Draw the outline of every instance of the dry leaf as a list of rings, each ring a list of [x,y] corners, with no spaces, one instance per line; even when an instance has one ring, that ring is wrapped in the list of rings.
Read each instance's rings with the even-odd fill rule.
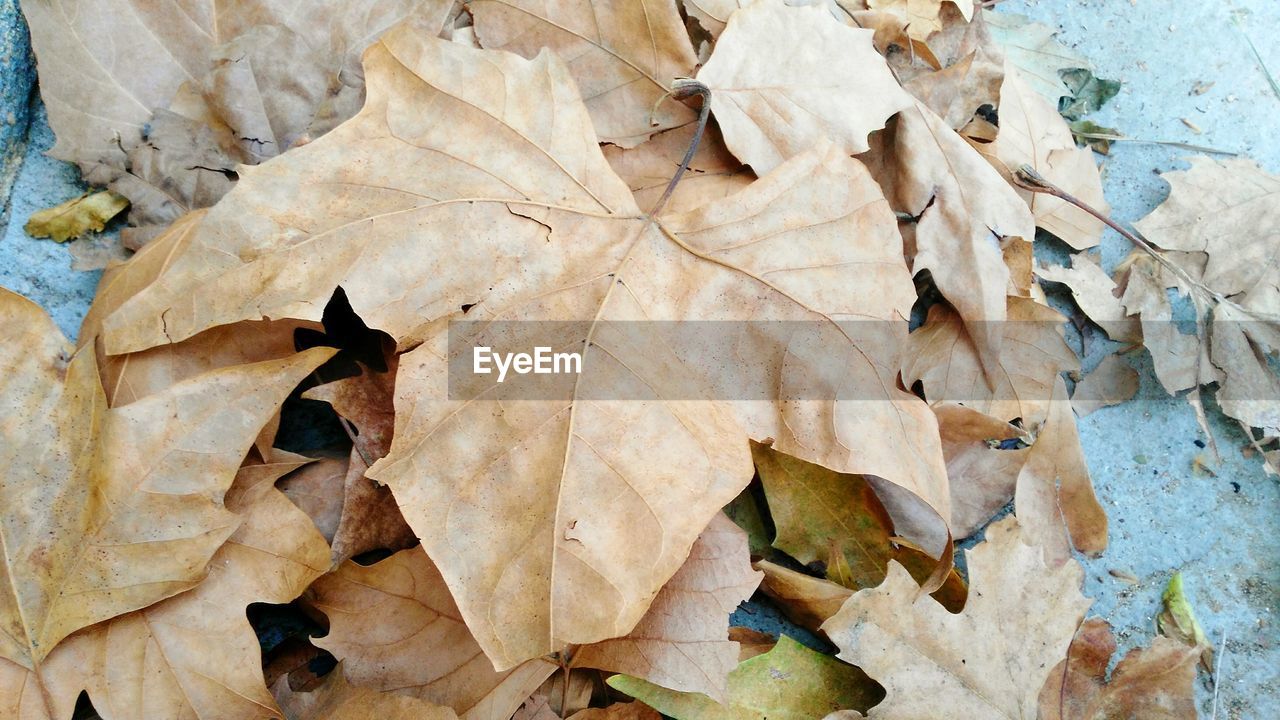
[[[148,720],[159,717],[206,717],[268,720],[280,714],[263,680],[260,644],[244,613],[246,605],[257,602],[288,603],[328,567],[328,547],[308,518],[272,485],[276,478],[300,466],[298,461],[288,461],[244,465],[226,496],[226,507],[242,517],[241,525],[209,562],[209,574],[195,589],[142,610],[118,617],[73,635],[54,652],[69,652],[79,658],[77,674],[103,720]]]
[[[696,125],[692,124],[661,133],[631,150],[610,145],[604,147],[604,154],[616,174],[624,180],[633,191],[637,206],[646,210],[653,208],[666,189],[684,157],[696,130]],[[717,126],[712,122],[706,129],[687,172],[665,204],[663,214],[673,214],[688,211],[725,198],[749,185],[756,177],[728,152]]]
[[[1101,619],[1091,618],[1084,622],[1074,638],[1067,657],[1055,668],[1040,693],[1040,720],[1109,720],[1113,718],[1141,718],[1145,720],[1195,720],[1198,716],[1195,704],[1195,666],[1199,651],[1164,638],[1156,637],[1149,648],[1135,648],[1124,655],[1107,680],[1107,668],[1116,649],[1116,644],[1109,625]]]
[[[1173,319],[1173,309],[1164,282],[1164,273],[1151,257],[1138,256],[1127,264],[1126,282],[1121,302],[1129,313],[1140,317],[1142,340],[1151,355],[1156,376],[1168,394],[1172,395],[1202,383],[1214,382],[1218,379],[1214,367],[1208,360],[1207,349],[1195,335],[1183,334]]]
[[[25,232],[36,238],[50,238],[59,243],[90,233],[102,231],[108,221],[128,207],[129,200],[111,191],[101,191],[94,193],[88,193],[32,214],[24,227]]]
[[[760,589],[776,602],[791,620],[800,626],[815,632],[825,621],[836,613],[853,591],[843,585],[795,571],[762,559],[753,565],[765,575]]]
[[[563,647],[624,635],[632,629],[711,517],[747,483],[752,473],[745,440],[772,438],[779,449],[842,471],[873,474],[903,489],[889,508],[898,530],[937,557],[947,546],[945,474],[932,415],[922,402],[895,387],[896,352],[913,297],[892,213],[864,168],[835,148],[799,156],[724,203],[656,221],[639,215],[629,190],[608,168],[567,70],[548,53],[532,61],[423,36],[406,27],[392,32],[366,53],[369,101],[356,119],[279,160],[255,168],[197,227],[198,237],[172,259],[165,274],[106,320],[108,352],[130,351],[189,336],[207,327],[266,315],[314,320],[339,284],[364,322],[391,333],[402,348],[422,344],[402,357],[397,383],[398,424],[393,449],[368,475],[391,486],[403,513],[437,563],[482,648],[503,669]],[[523,402],[504,407],[448,398],[448,341],[445,318],[582,320],[572,341],[585,349],[585,373],[576,379],[582,398],[603,397],[651,382],[658,398],[618,405],[601,400]],[[768,333],[730,351],[753,361],[730,364],[700,355],[673,356],[653,338],[638,352],[613,320],[795,320],[820,336],[810,360]],[[520,340],[480,321],[467,340],[500,348]],[[796,382],[817,400],[782,406],[770,398]],[[671,369],[680,364],[727,371],[706,378]],[[757,397],[764,403],[685,402],[685,399]],[[850,387],[866,403],[828,403]],[[427,105],[456,119],[423,118]],[[876,319],[847,329],[833,319]],[[608,360],[611,352],[627,356],[627,367]]]
[[[572,658],[571,667],[588,667],[639,677],[672,690],[701,693],[722,702],[725,698],[725,677],[737,666],[739,654],[737,643],[727,640],[729,616],[760,584],[763,575],[751,568],[746,534],[722,514],[718,514],[693,545],[684,564],[661,590],[646,614],[627,636],[580,647]]]
[[[466,6],[475,19],[475,32],[482,48],[508,50],[531,59],[548,47],[565,60],[570,74],[578,84],[600,140],[632,148],[654,133],[691,122],[696,116],[687,106],[665,97],[675,78],[691,76],[698,61],[673,0],[641,0],[620,3],[595,0],[549,3],[532,0],[470,0]]]
[[[289,720],[452,720],[457,717],[452,710],[420,699],[353,686],[347,683],[340,666],[327,675],[323,684],[309,692],[296,692],[290,688],[286,677],[278,680],[272,691]]]
[[[887,118],[910,104],[910,97],[900,88],[872,43],[872,32],[842,25],[823,7],[788,7],[780,3],[760,2],[733,14],[708,63],[699,71],[698,78],[712,90],[712,112],[720,124],[728,149],[761,176],[827,138],[852,155],[868,150],[867,135],[883,127]]]
[[[1208,672],[1213,672],[1214,649],[1203,630],[1185,593],[1182,571],[1174,572],[1162,596],[1163,610],[1156,618],[1157,628],[1161,634],[1184,645],[1195,649],[1199,655],[1201,663]]]
[[[330,634],[312,642],[334,654],[342,663],[340,672],[356,685],[410,696],[453,708],[460,717],[470,720],[510,717],[527,696],[557,669],[554,664],[535,659],[508,671],[498,673],[472,637],[438,571],[420,547],[401,551],[371,566],[362,566],[348,560],[335,571],[317,580],[307,594],[308,602],[329,617]]]
[[[1014,13],[986,11],[983,16],[993,38],[1003,49],[1006,59],[1016,67],[1034,90],[1056,106],[1059,98],[1070,92],[1059,74],[1061,70],[1090,67],[1089,61],[1078,53],[1065,47],[1052,38],[1057,31],[1044,24],[1033,22],[1028,17]]]
[[[996,106],[999,102],[1001,83],[1004,77],[1004,71],[1000,63],[983,48],[979,48],[954,64],[935,72],[919,74],[903,84],[903,88],[940,117],[952,128],[959,130],[972,120],[976,111],[984,105]]]
[[[1010,517],[987,528],[986,541],[968,554],[972,594],[962,613],[952,615],[932,600],[919,595],[919,588],[901,566],[893,564],[883,586],[855,593],[822,628],[841,650],[839,657],[859,666],[886,688],[886,699],[872,709],[868,717],[886,720],[949,717],[1036,720],[1039,691],[1056,663],[1066,655],[1071,639],[1090,602],[1079,593],[1084,571],[1075,562],[1053,569],[1046,567],[1039,548],[1024,544],[1019,524]]]
[[[752,0],[682,0],[682,5],[688,15],[697,21],[702,28],[707,31],[713,39],[718,39],[725,27],[731,14],[742,7],[752,4]]]
[[[1052,266],[1036,269],[1035,274],[1044,280],[1066,284],[1076,303],[1089,319],[1102,328],[1111,339],[1123,343],[1138,343],[1142,341],[1141,327],[1137,319],[1129,316],[1116,293],[1117,285],[1092,256],[1083,253],[1072,255],[1070,268],[1063,266]]]
[[[1117,355],[1111,354],[1103,359],[1095,369],[1084,377],[1076,386],[1075,391],[1071,398],[1071,404],[1077,415],[1081,417],[1104,407],[1120,404],[1132,399],[1139,389],[1139,376],[1129,363]]]
[[[1012,64],[1006,66],[999,102],[999,132],[995,141],[981,150],[1007,179],[1023,165],[1028,165],[1049,181],[1104,214],[1110,209],[1103,195],[1100,175],[1090,150],[1077,147],[1071,132],[1056,106],[1035,91]],[[1049,194],[1018,190],[1033,212],[1037,226],[1051,233],[1078,251],[1099,244],[1104,226],[1102,221],[1063,199]]]
[[[1015,503],[1023,535],[1043,549],[1046,562],[1052,567],[1069,561],[1073,547],[1084,554],[1098,555],[1107,548],[1108,519],[1096,497],[1064,382],[1061,377],[1056,377],[1048,405],[1048,416],[1039,430],[1018,476]]]
[[[51,0],[23,6],[39,63],[40,88],[57,141],[52,156],[79,164],[88,183],[111,186],[134,203],[137,224],[165,224],[188,210],[212,204],[229,186],[236,169],[229,161],[249,163],[281,153],[308,129],[322,99],[345,85],[360,85],[359,55],[380,33],[402,18],[418,14],[425,26],[442,19],[451,3],[440,0],[391,0],[369,8],[336,1],[300,13],[290,3],[260,0],[228,6],[204,0],[181,7],[139,9],[122,0],[108,0],[85,7],[69,0]]]
[[[959,314],[974,341],[985,373],[994,380],[999,362],[1006,317],[1006,293],[1011,276],[997,241],[1002,237],[1015,237],[1028,242],[1034,237],[1034,221],[1026,205],[982,157],[930,110],[918,103],[901,114],[877,151],[881,165],[875,174],[895,210],[917,217],[916,242],[918,250],[913,262],[913,273],[928,269],[939,290]]]
[[[348,462],[347,458],[322,457],[282,479],[276,486],[299,508],[308,515],[327,543],[331,545],[341,520],[343,496],[343,479],[347,476]]]
[[[942,10],[943,0],[866,0],[866,4],[869,9],[890,13],[900,18],[908,34],[913,40],[925,41],[934,33],[942,29],[942,23],[939,16]],[[956,6],[972,14],[972,4],[967,8],[963,7],[965,0],[955,0]]]
[[[773,650],[741,662],[729,677],[727,704],[719,704],[700,694],[677,692],[627,675],[615,675],[607,681],[610,686],[636,698],[675,720],[810,720],[844,708],[864,710],[881,698],[881,692],[859,669],[807,648],[783,634]]]
[[[961,404],[1000,420],[1011,421],[1019,417],[1027,427],[1040,423],[1048,412],[1047,401],[1059,372],[1079,369],[1079,360],[1066,344],[1061,326],[1065,319],[1053,309],[1029,299],[1008,297],[1008,323],[1003,323],[1006,348],[997,360],[994,386],[989,387],[984,379],[984,370],[978,352],[955,311],[942,304],[931,307],[926,322],[909,336],[902,379],[909,386],[921,381],[927,399],[934,405],[944,402]]]
[[[1001,443],[1021,438],[1025,433],[1013,425],[959,404],[946,402],[933,405],[939,424],[951,493],[953,531],[957,538],[965,538],[977,532],[1002,508],[1013,498],[1018,476],[1031,450],[1024,448],[1001,449]]]
[[[64,638],[79,629],[151,604],[198,584],[210,555],[234,532],[239,520],[222,506],[222,498],[255,435],[291,389],[333,352],[320,348],[285,359],[204,373],[130,405],[107,409],[92,352],[74,354],[42,310],[18,295],[0,290],[0,324],[4,325],[6,381],[0,391],[11,421],[3,426],[0,491],[6,562],[2,569],[14,593],[0,597],[0,621],[4,628],[0,657],[37,672],[44,657]]]
[[[777,636],[743,627],[730,626],[728,636],[730,640],[739,644],[739,663],[767,652],[775,646],[777,641]]]
[[[572,715],[573,720],[660,720],[661,715],[652,708],[639,701],[631,702],[617,702],[602,708],[587,708]]]

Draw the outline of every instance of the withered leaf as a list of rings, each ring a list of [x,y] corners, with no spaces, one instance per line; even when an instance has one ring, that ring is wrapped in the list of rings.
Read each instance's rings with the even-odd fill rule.
[[[82,195],[59,204],[33,213],[24,226],[25,233],[37,238],[50,238],[57,242],[65,242],[91,232],[101,232],[107,222],[128,207],[129,200],[111,191],[101,191]]]
[[[2,426],[0,493],[0,524],[5,540],[5,561],[0,571],[11,591],[0,596],[0,657],[38,674],[42,660],[71,632],[173,596],[198,584],[210,557],[235,530],[239,519],[223,507],[222,499],[255,436],[293,386],[333,353],[319,348],[289,358],[207,372],[130,404],[108,410],[92,351],[73,352],[44,312],[21,296],[0,290],[4,366],[11,369],[0,386],[0,404],[9,409],[9,421]]]
[[[776,448],[844,472],[873,474],[903,490],[889,507],[897,530],[937,557],[947,547],[945,475],[932,412],[896,385],[897,350],[914,295],[892,213],[866,169],[836,148],[819,149],[795,158],[726,201],[657,221],[638,212],[629,188],[608,168],[568,70],[548,53],[532,61],[427,37],[406,26],[391,32],[365,54],[369,101],[358,116],[325,136],[253,171],[198,224],[195,239],[171,259],[165,274],[106,320],[106,351],[121,353],[188,337],[208,327],[265,316],[316,320],[339,284],[365,323],[389,332],[404,349],[397,380],[397,425],[392,450],[368,475],[390,485],[404,515],[435,560],[482,648],[503,669],[570,644],[585,644],[629,633],[712,516],[744,487],[752,473],[746,439],[774,438]],[[483,399],[450,399],[447,322],[463,315],[478,321],[582,320],[568,343],[582,348],[585,368],[570,398],[498,406]],[[637,321],[798,321],[818,334],[809,359],[770,332],[744,339],[731,363],[690,350],[674,354],[654,337],[636,339],[623,332]],[[465,340],[504,349],[522,341],[486,321]],[[778,390],[794,386],[818,399],[779,405]],[[646,401],[618,403],[593,399],[629,391],[653,392]],[[850,389],[863,403],[828,402]],[[725,368],[714,375],[692,374],[690,368]],[[737,404],[714,400],[740,397],[764,400]],[[454,119],[423,115],[427,106]]]
[[[882,127],[889,116],[909,105],[911,97],[901,89],[872,43],[872,32],[842,25],[823,6],[789,7],[781,3],[760,2],[733,14],[708,63],[699,71],[698,78],[712,90],[712,112],[720,124],[728,148],[758,174],[764,174],[827,138],[852,155],[868,150],[867,134]]]
[[[1071,399],[1071,404],[1077,415],[1081,417],[1104,407],[1120,404],[1129,400],[1136,394],[1139,388],[1139,376],[1129,363],[1116,354],[1110,354],[1103,359],[1096,368],[1085,376],[1077,385]]]
[[[983,527],[1013,497],[1018,476],[1030,452],[1026,447],[1002,449],[1000,444],[1018,440],[1025,434],[1022,430],[1008,423],[958,403],[944,402],[933,406],[939,425],[951,492],[953,530],[958,538],[968,537]]]
[[[856,592],[822,628],[841,650],[839,657],[859,666],[886,688],[885,701],[875,707],[871,716],[888,720],[943,717],[1037,719],[1039,691],[1055,665],[1064,656],[1089,603],[1079,592],[1083,571],[1074,561],[1057,568],[1046,567],[1038,547],[1025,545],[1018,522],[1011,517],[988,527],[985,541],[968,554],[972,594],[962,613],[953,615],[919,592],[919,588],[903,568],[894,563],[883,586]]]
[[[1060,74],[1061,70],[1073,68],[1087,68],[1091,65],[1085,57],[1057,42],[1054,38],[1056,30],[1017,13],[985,11],[983,15],[993,38],[1003,49],[1007,60],[1017,67],[1034,90],[1056,106],[1060,97],[1068,94],[1068,89]]]
[[[1056,265],[1036,268],[1035,274],[1045,280],[1066,284],[1076,303],[1089,319],[1102,328],[1113,341],[1128,343],[1142,342],[1141,327],[1138,320],[1128,315],[1116,292],[1118,286],[1091,255],[1081,253],[1072,255],[1070,268]]]
[[[286,677],[280,678],[272,690],[288,720],[454,720],[457,716],[451,709],[416,698],[354,686],[347,684],[340,667],[326,675],[323,684],[313,690],[302,692],[291,690]]]

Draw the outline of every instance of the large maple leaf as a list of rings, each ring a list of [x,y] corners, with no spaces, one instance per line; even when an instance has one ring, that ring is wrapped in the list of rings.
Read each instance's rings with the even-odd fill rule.
[[[211,210],[158,279],[105,321],[105,349],[114,354],[179,340],[214,326],[261,317],[315,319],[339,285],[366,323],[390,333],[401,347],[393,449],[368,474],[390,485],[405,517],[438,567],[480,645],[500,670],[562,647],[622,636],[633,628],[713,516],[753,475],[747,438],[772,441],[779,450],[837,469],[882,477],[897,529],[939,556],[947,545],[948,494],[935,420],[926,406],[896,385],[897,353],[914,295],[893,213],[865,167],[835,148],[815,148],[718,203],[656,220],[639,210],[628,188],[606,163],[570,73],[550,52],[531,60],[436,40],[402,26],[365,53],[368,99],[361,113],[323,138],[246,173],[237,189]],[[498,401],[495,381],[464,398],[448,393],[450,339],[501,348],[517,341],[511,328],[574,319],[562,341],[582,350],[583,369],[549,399]],[[733,329],[729,343],[665,345],[657,324],[631,321],[717,321]]]

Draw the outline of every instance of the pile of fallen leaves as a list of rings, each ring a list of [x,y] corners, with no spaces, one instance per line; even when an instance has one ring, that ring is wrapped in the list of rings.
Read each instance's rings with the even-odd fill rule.
[[[1050,235],[1079,252],[1099,244],[1107,217],[1095,156],[1068,125],[1117,91],[1042,26],[953,0],[539,2],[422,0],[142,4],[113,0],[25,0],[57,157],[78,164],[88,182],[109,188],[34,218],[30,230],[66,240],[129,208],[123,242],[138,253],[108,267],[75,347],[32,302],[0,290],[4,375],[0,382],[0,717],[24,720],[199,718],[678,718],[1190,718],[1204,636],[1186,611],[1161,620],[1168,633],[1109,667],[1115,643],[1104,621],[1086,618],[1077,553],[1102,553],[1108,533],[1076,432],[1075,415],[1132,396],[1137,376],[1115,355],[1066,392],[1080,365],[1036,277],[1068,286],[1083,312],[1114,341],[1149,348],[1162,384],[1202,408],[1205,385],[1275,465],[1280,389],[1272,369],[1280,308],[1280,181],[1245,161],[1198,160],[1133,237],[1139,246],[1113,279],[1084,251],[1066,267],[1039,267],[1032,246]],[[515,401],[450,394],[451,325],[479,344],[499,321],[569,320],[585,362],[571,397]],[[619,330],[628,320],[756,322],[728,358],[689,355]],[[730,615],[753,594],[814,633],[809,645],[730,625]],[[962,574],[953,568],[953,543],[984,531]],[[814,337],[796,344],[769,322],[806,322]],[[1195,334],[1172,322],[1190,297]],[[95,243],[89,260],[124,253]],[[1016,515],[989,524],[1012,500]],[[297,439],[337,438],[321,449]]]

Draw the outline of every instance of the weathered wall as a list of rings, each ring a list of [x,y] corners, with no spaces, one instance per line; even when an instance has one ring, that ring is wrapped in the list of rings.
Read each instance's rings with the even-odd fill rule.
[[[8,215],[10,192],[25,152],[30,108],[30,98],[35,82],[35,66],[26,25],[17,0],[0,0],[0,196],[3,200],[3,208],[0,212],[0,226]]]

